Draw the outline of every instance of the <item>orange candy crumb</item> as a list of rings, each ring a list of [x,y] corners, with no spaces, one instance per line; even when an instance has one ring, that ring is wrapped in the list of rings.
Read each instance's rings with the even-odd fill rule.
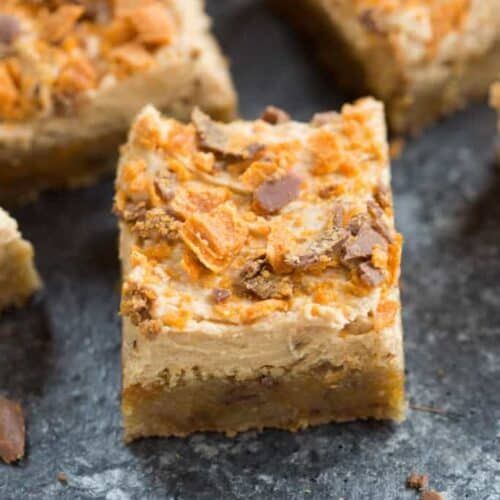
[[[97,81],[97,75],[91,63],[85,57],[81,57],[70,61],[62,68],[58,78],[55,83],[56,90],[66,94],[77,94],[96,87]]]
[[[130,11],[129,16],[131,22],[138,34],[138,39],[141,43],[154,45],[171,43],[174,37],[175,27],[174,21],[165,6],[159,3],[152,4],[139,7]]]
[[[252,323],[274,312],[284,311],[288,311],[288,304],[286,301],[273,299],[261,301],[247,307],[243,312],[241,320],[245,324]]]
[[[226,268],[245,243],[248,233],[248,229],[238,214],[232,203],[227,202],[208,213],[197,213],[190,216],[181,228],[180,235],[184,242],[207,268],[214,272],[219,272]]]
[[[387,301],[380,303],[377,309],[374,314],[373,321],[375,331],[380,331],[392,325],[393,325],[395,319],[400,307],[398,303],[394,301]]]
[[[181,308],[179,311],[167,313],[162,317],[164,325],[174,328],[183,329],[185,328],[188,322],[191,317],[191,313],[187,310]]]
[[[82,6],[72,5],[62,5],[54,12],[46,18],[43,34],[44,34],[44,38],[53,43],[61,42],[72,30],[78,20],[86,10]]]

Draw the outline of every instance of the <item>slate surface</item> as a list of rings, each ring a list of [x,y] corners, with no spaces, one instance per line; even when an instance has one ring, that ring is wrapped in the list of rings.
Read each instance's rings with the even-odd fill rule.
[[[145,440],[126,447],[121,442],[119,403],[119,354],[118,281],[115,220],[111,214],[112,181],[107,181],[94,188],[64,193],[48,193],[38,203],[15,211],[24,232],[36,245],[38,264],[45,281],[45,291],[27,309],[4,315],[0,321],[0,391],[23,402],[27,412],[29,442],[27,456],[17,467],[0,466],[0,499],[200,499],[408,499],[419,497],[403,487],[407,474],[414,470],[431,474],[431,486],[448,493],[448,499],[498,500],[500,496],[500,221],[500,178],[493,167],[494,114],[484,106],[476,106],[451,118],[406,145],[403,159],[394,164],[394,187],[399,227],[406,237],[403,280],[408,388],[411,404],[437,407],[440,414],[411,410],[403,426],[374,423],[324,426],[296,434],[283,432],[247,433],[234,439],[211,435],[197,435],[189,439]],[[255,117],[270,102],[287,108],[296,118],[305,119],[317,110],[335,107],[343,100],[293,32],[268,13],[260,1],[211,0],[208,7],[216,19],[216,31],[232,61],[244,117]],[[58,484],[57,473],[65,472],[69,484]]]

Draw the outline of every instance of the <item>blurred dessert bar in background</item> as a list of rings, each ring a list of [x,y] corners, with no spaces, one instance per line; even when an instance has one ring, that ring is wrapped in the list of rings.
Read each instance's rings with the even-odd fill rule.
[[[109,159],[125,139],[131,120],[145,104],[152,103],[165,112],[180,119],[188,119],[193,106],[199,106],[209,114],[222,120],[231,119],[235,113],[236,99],[226,62],[210,32],[210,21],[205,13],[203,0],[132,0],[54,1],[3,0],[0,6],[0,200],[11,202],[22,201],[35,197],[40,190],[48,187],[81,185],[94,181],[99,174],[114,167],[115,163]]]
[[[395,133],[417,132],[440,117],[464,106],[468,101],[485,97],[491,84],[500,72],[500,0],[295,0],[269,0],[279,11],[288,15],[293,22],[316,42],[317,54],[334,71],[337,81],[347,89],[359,95],[370,94],[386,102],[389,125]]]

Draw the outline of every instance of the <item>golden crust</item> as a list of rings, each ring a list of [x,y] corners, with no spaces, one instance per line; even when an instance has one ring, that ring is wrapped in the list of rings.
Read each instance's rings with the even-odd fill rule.
[[[346,105],[321,125],[290,122],[273,125],[260,120],[226,125],[203,121],[202,129],[163,118],[151,107],[145,109],[133,125],[128,143],[123,149],[116,182],[115,209],[121,220],[122,234],[131,250],[122,255],[125,270],[123,314],[132,318],[135,326],[158,319],[165,329],[191,329],[202,320],[225,326],[259,322],[274,314],[307,315],[313,322],[343,314],[348,315],[374,297],[391,296],[398,285],[402,238],[395,231],[389,185],[390,174],[382,105],[372,99],[363,99],[351,105]],[[140,300],[140,314],[130,304],[129,291],[138,288],[148,291],[148,300]],[[378,312],[377,324],[386,326],[397,314],[388,306]],[[213,300],[215,290],[225,290],[224,301]],[[263,214],[255,203],[256,197],[259,204],[273,209]]]

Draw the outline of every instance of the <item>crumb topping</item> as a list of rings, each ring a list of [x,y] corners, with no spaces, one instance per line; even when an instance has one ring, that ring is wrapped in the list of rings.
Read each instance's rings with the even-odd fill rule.
[[[289,203],[298,197],[300,190],[301,178],[291,172],[282,177],[275,179],[266,180],[260,184],[254,192],[254,207],[257,212],[268,214],[273,214],[278,212]]]
[[[218,156],[230,160],[244,160],[248,155],[248,151],[235,147],[231,146],[231,136],[225,133],[225,130],[216,123],[211,120],[209,116],[204,113],[199,109],[195,109],[192,114],[192,121],[196,129],[200,147],[204,150],[213,153]]]
[[[196,213],[191,214],[181,226],[180,235],[183,241],[198,258],[206,268],[216,273],[223,271],[231,262],[245,244],[248,233],[248,228],[237,212],[236,208],[232,202],[227,202],[208,212]]]
[[[469,15],[472,4],[471,0],[355,0],[359,20],[367,30],[377,36],[385,36],[390,34],[395,42],[394,36],[406,45],[406,38],[423,41],[426,48],[427,54],[434,54],[441,41],[450,33],[462,29]],[[411,31],[407,31],[405,27],[412,26]]]
[[[201,321],[225,324],[246,324],[260,321],[273,314],[293,313],[307,316],[312,321],[328,320],[333,316],[351,313],[372,297],[388,297],[374,314],[374,321],[381,330],[396,321],[398,302],[390,299],[398,282],[402,239],[394,227],[392,199],[390,193],[388,152],[381,104],[371,99],[363,99],[352,105],[345,105],[339,113],[328,113],[308,124],[291,121],[273,124],[262,119],[252,122],[216,123],[198,111],[194,111],[192,125],[163,118],[151,107],[145,109],[133,125],[129,141],[123,150],[116,183],[115,209],[125,232],[131,240],[130,270],[125,278],[122,310],[135,324],[153,327],[185,329]]]
[[[74,112],[87,96],[134,74],[154,68],[163,52],[176,43],[180,33],[179,17],[172,2],[168,0],[99,0],[74,2],[69,0],[39,2],[31,0],[5,0],[0,7],[0,122],[18,122],[40,117]]]
[[[150,210],[143,210],[139,216],[130,224],[130,230],[136,237],[142,240],[146,239],[159,242],[164,241],[170,243],[174,243],[179,236],[178,232],[180,224],[165,208],[154,208]]]
[[[274,274],[273,269],[267,260],[265,256],[263,256],[246,263],[241,271],[237,281],[235,282],[236,287],[251,294],[260,299],[288,299],[292,297],[293,293],[293,286],[288,276],[278,275]]]
[[[214,302],[214,303],[219,304],[229,299],[231,295],[231,291],[227,289],[218,288],[214,288],[212,291],[212,298]]]
[[[290,115],[283,110],[279,108],[272,106],[268,106],[264,111],[261,116],[261,120],[265,121],[270,124],[275,125],[285,123],[291,120]]]
[[[418,490],[423,490],[427,489],[429,482],[429,477],[426,475],[413,472],[407,479],[406,483],[408,488]]]

